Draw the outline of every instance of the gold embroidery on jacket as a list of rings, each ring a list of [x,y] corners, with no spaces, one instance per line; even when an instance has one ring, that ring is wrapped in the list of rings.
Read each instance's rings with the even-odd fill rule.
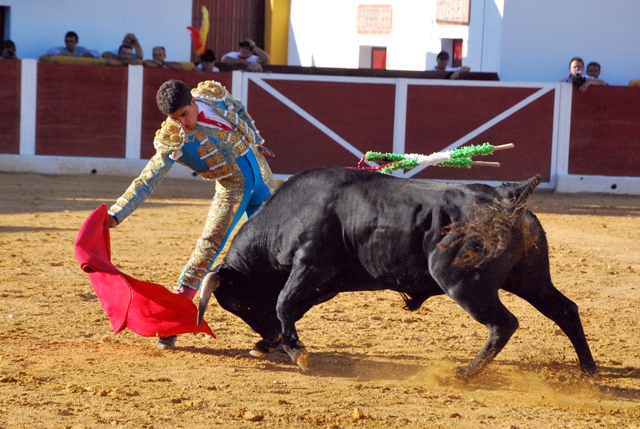
[[[166,119],[161,125],[160,129],[157,131],[153,142],[156,150],[174,150],[182,148],[184,144],[184,133],[178,123],[170,119]]]

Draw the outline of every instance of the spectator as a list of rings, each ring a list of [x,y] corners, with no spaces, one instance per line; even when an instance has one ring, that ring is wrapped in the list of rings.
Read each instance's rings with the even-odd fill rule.
[[[142,63],[144,67],[161,68],[178,70],[184,68],[182,63],[178,62],[165,62],[166,54],[165,47],[157,46],[152,49],[152,60],[146,60]]]
[[[606,85],[606,82],[600,80],[588,75],[584,77],[582,74],[584,70],[584,61],[579,57],[575,57],[570,60],[569,67],[570,75],[560,80],[560,82],[565,82],[574,84],[582,93],[591,85]]]
[[[133,50],[132,46],[122,44],[118,51],[118,55],[107,59],[107,65],[115,66],[136,65],[142,65],[142,60],[138,58],[133,58]]]
[[[64,40],[66,46],[60,47],[52,48],[47,51],[47,55],[52,56],[77,56],[99,58],[100,56],[98,51],[85,48],[86,47],[78,46],[79,38],[76,32],[70,31],[66,33]]]
[[[592,77],[599,80],[599,76],[601,71],[601,67],[599,63],[597,62],[590,62],[587,66],[587,75]]]
[[[208,48],[200,57],[200,63],[196,66],[196,70],[202,71],[217,72],[221,71],[215,66],[216,56],[214,51]]]
[[[450,58],[448,52],[442,50],[437,57],[437,65],[433,69],[433,71],[444,72],[453,72],[450,77],[450,79],[457,79],[461,73],[465,73],[470,71],[470,67],[466,66],[463,66],[455,68],[448,67],[449,60]]]
[[[242,68],[248,71],[262,71],[262,67],[260,65],[269,61],[270,57],[265,51],[258,47],[256,45],[254,41],[250,39],[245,39],[239,43],[239,50],[236,52],[230,52],[224,55],[221,60],[222,63],[232,65],[238,65]]]
[[[16,46],[14,42],[8,39],[2,42],[2,44],[0,54],[1,59],[18,59],[16,52]]]
[[[139,41],[134,33],[129,33],[125,35],[122,41],[121,46],[127,46],[132,50],[131,59],[136,59],[140,61],[138,63],[136,60],[135,64],[142,64],[144,57],[144,53]],[[120,48],[117,52],[115,51],[106,51],[102,53],[102,58],[113,59],[119,59],[120,55]]]

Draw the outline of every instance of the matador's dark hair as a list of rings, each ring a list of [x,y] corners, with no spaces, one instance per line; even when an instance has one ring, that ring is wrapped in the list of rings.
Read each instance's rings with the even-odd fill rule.
[[[156,98],[157,104],[159,109],[163,114],[167,115],[175,112],[181,108],[190,105],[192,97],[190,88],[183,82],[178,80],[168,80],[162,84],[157,93]]]

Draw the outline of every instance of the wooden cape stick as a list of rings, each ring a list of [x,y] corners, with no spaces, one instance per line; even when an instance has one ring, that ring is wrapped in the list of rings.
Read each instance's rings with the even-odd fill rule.
[[[471,164],[472,166],[476,166],[495,167],[500,167],[500,163],[498,162],[478,161],[472,161]]]
[[[497,167],[500,167],[500,163],[498,162],[480,161],[472,161],[471,164],[473,166]],[[495,146],[494,146],[493,150],[496,151],[508,149],[510,149],[514,147],[514,143],[509,143],[501,145]]]

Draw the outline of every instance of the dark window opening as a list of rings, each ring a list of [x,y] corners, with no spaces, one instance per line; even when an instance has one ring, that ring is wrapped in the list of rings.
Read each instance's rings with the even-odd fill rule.
[[[7,32],[9,11],[10,7],[0,7],[0,37],[3,41],[10,38]]]

